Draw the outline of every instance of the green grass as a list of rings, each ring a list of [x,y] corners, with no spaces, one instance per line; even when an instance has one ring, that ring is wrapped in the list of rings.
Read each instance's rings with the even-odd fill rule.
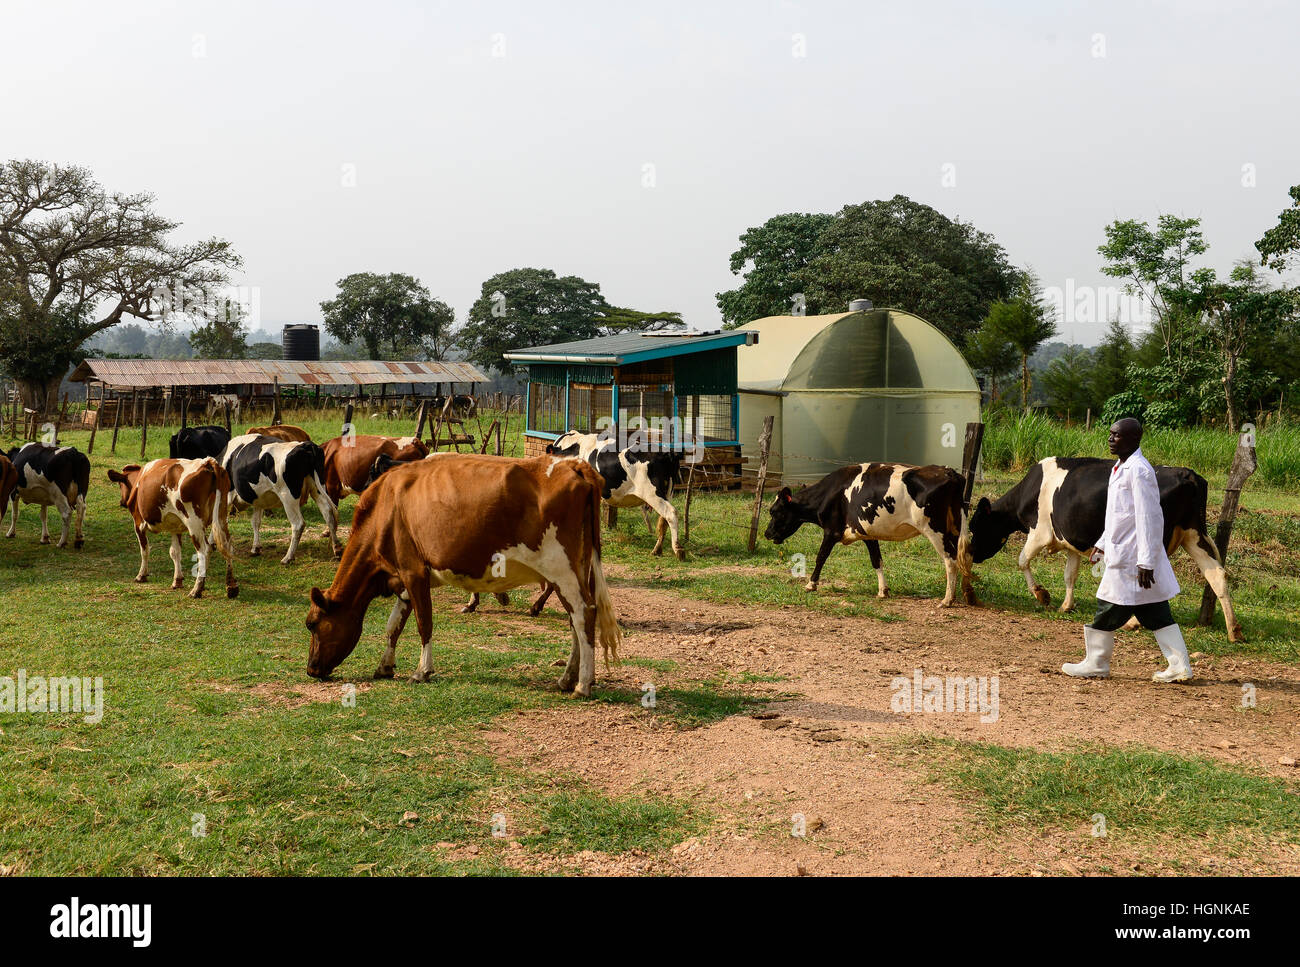
[[[37,509],[23,505],[15,540],[0,541],[0,674],[103,676],[106,694],[105,719],[93,726],[76,715],[0,714],[0,865],[45,874],[478,874],[511,872],[509,846],[490,831],[498,812],[526,851],[655,851],[708,827],[713,818],[667,797],[612,796],[569,777],[518,766],[491,753],[482,735],[520,711],[560,706],[552,663],[568,653],[568,631],[558,611],[504,625],[481,615],[459,615],[463,594],[435,591],[434,663],[438,678],[427,685],[370,681],[380,656],[385,606],[372,608],[358,650],[339,668],[329,701],[307,701],[319,686],[305,676],[307,590],[329,584],[335,569],[314,506],[296,564],[277,563],[288,536],[280,516],[267,521],[263,558],[247,557],[251,532],[246,515],[232,520],[240,598],[227,602],[218,586],[197,602],[170,588],[165,542],[154,541],[151,584],[133,584],[139,558],[130,524],[104,471],[139,459],[138,431],[121,430],[115,457],[106,432],[96,438],[84,549],[40,547]],[[809,572],[821,537],[807,526],[780,549],[760,538],[754,555],[745,550],[752,496],[702,493],[694,499],[688,561],[650,557],[652,541],[638,513],[623,512],[604,542],[615,588],[642,587],[729,604],[789,611],[791,623],[812,612],[898,620],[875,597],[875,580],[864,548],[836,548],[814,595],[792,571],[793,555],[804,554]],[[1229,646],[1220,626],[1187,631],[1191,648],[1300,662],[1300,575],[1294,567],[1299,500],[1257,478],[1247,488],[1228,566],[1248,643]],[[674,728],[695,728],[750,711],[760,691],[748,687],[784,679],[741,674],[694,679],[674,662],[628,655],[628,667],[672,675],[642,715]],[[1151,786],[1187,798],[1190,817],[1200,781],[1207,816],[1233,824],[1230,800],[1260,809],[1268,824],[1286,819],[1268,783],[1248,788],[1206,772],[1161,772],[1150,767]],[[882,547],[893,593],[932,600],[943,591],[943,570],[929,545],[912,541]],[[1014,547],[979,569],[978,592],[988,606],[1039,614],[1013,564]],[[1019,785],[1000,792],[1026,816],[1073,816],[1086,766],[1076,766],[1070,783],[1042,781],[1040,802]],[[1195,615],[1200,585],[1182,556],[1174,559],[1186,592],[1174,604],[1175,617],[1187,627]],[[1141,793],[1110,774],[1086,779],[1115,785],[1115,802],[1143,822]],[[357,432],[407,433],[412,422],[379,420],[358,412]],[[642,700],[639,690],[597,685],[594,700],[633,706]],[[1057,601],[1062,594],[1061,561],[1048,557],[1035,570]],[[338,433],[338,414],[322,413],[301,421],[321,441]],[[419,644],[409,628],[398,652],[399,677],[414,667]],[[985,750],[977,761],[990,791],[1003,754]],[[1080,609],[1090,609],[1096,582],[1085,570],[1079,581]],[[702,634],[683,613],[662,615],[664,626]],[[1017,476],[992,474],[980,491],[1000,494]],[[148,457],[165,455],[168,434],[152,429]],[[507,452],[522,453],[516,416],[506,441]],[[478,854],[438,848],[442,842],[479,846]],[[205,817],[207,836],[191,836],[195,813]],[[358,687],[355,708],[343,703],[344,685]],[[85,450],[88,434],[77,431],[63,438]],[[1034,760],[1025,769],[1065,772]],[[347,500],[341,516],[348,522],[356,499]],[[1083,615],[1047,616],[1077,624]]]
[[[996,471],[1022,471],[1047,456],[1109,456],[1106,445],[1107,427],[1097,424],[1087,431],[1080,425],[1069,426],[1040,414],[1030,414],[1012,418],[994,418],[986,426],[983,448],[984,467]],[[1178,430],[1150,429],[1143,434],[1142,450],[1153,463],[1189,467],[1221,486],[1238,445],[1239,433],[1199,427]],[[1300,485],[1300,425],[1284,424],[1257,431],[1256,440],[1258,468],[1250,484],[1293,489]]]
[[[1282,780],[1235,770],[1203,758],[1177,756],[1137,746],[1088,746],[1065,752],[1048,752],[916,735],[895,744],[896,755],[921,760],[931,778],[967,796],[983,821],[996,830],[1019,827],[1073,830],[1092,825],[1094,813],[1104,815],[1109,838],[1149,841],[1213,838],[1225,842],[1252,837],[1294,844],[1300,837],[1300,799],[1295,788]]]

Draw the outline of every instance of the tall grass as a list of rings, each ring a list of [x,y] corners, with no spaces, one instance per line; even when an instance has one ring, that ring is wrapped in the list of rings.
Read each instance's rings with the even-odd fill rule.
[[[1108,456],[1105,426],[1096,425],[1089,431],[1078,425],[1069,426],[1040,414],[1028,414],[1015,417],[993,417],[986,427],[983,448],[984,465],[991,470],[1020,471],[1049,456]],[[1190,467],[1209,479],[1225,475],[1239,441],[1238,434],[1210,428],[1150,429],[1143,435],[1142,450],[1153,463]],[[1258,468],[1255,479],[1262,483],[1280,487],[1300,487],[1300,426],[1285,424],[1256,432]]]

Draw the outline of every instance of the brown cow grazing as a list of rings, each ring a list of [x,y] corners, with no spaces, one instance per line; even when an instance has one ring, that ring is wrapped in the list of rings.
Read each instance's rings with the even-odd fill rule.
[[[306,624],[311,636],[307,671],[313,677],[326,678],[356,647],[368,606],[377,595],[399,595],[387,622],[387,648],[376,671],[377,679],[394,676],[396,642],[413,608],[423,651],[412,681],[428,681],[433,675],[431,586],[446,584],[469,591],[494,593],[545,580],[556,585],[558,595],[570,617],[573,646],[559,688],[589,697],[594,680],[594,644],[598,634],[607,662],[616,658],[620,635],[601,564],[599,515],[602,480],[591,468],[578,462],[447,454],[437,459],[408,463],[382,475],[361,497],[354,516],[352,535],[329,590],[312,589]]]
[[[214,544],[227,562],[226,583],[228,599],[237,597],[238,586],[233,573],[233,563],[228,526],[228,497],[231,487],[229,475],[214,458],[195,459],[157,459],[142,466],[131,464],[119,471],[108,470],[109,481],[120,483],[122,494],[121,505],[131,512],[141,554],[141,566],[135,581],[144,583],[148,578],[148,532],[171,534],[170,555],[174,565],[173,589],[183,586],[181,534],[189,532],[196,551],[195,583],[189,597],[199,598],[204,590],[211,551]]]
[[[306,430],[294,425],[281,424],[263,427],[250,427],[246,433],[250,435],[260,435],[269,436],[284,442],[313,442]]]
[[[0,453],[0,523],[2,523],[10,501],[18,483],[18,474],[11,461],[6,454]]]
[[[372,467],[381,455],[399,463],[423,459],[429,455],[428,447],[416,437],[397,438],[373,435],[346,435],[329,440],[323,446],[325,468],[324,481],[326,492],[336,506],[347,496],[361,493],[367,488]]]

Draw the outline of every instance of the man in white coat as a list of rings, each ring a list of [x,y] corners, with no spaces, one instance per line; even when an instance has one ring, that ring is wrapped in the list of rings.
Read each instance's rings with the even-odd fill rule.
[[[1083,662],[1063,664],[1062,672],[1074,677],[1107,678],[1117,630],[1134,617],[1154,634],[1169,667],[1153,675],[1154,682],[1188,682],[1193,676],[1183,636],[1171,613],[1168,601],[1181,591],[1164,547],[1164,522],[1159,489],[1153,467],[1139,449],[1143,429],[1137,419],[1125,418],[1112,425],[1109,432],[1109,450],[1119,458],[1111,471],[1108,489],[1104,532],[1090,556],[1092,563],[1104,558],[1106,568],[1097,592],[1098,611],[1091,624],[1084,627],[1085,655]]]

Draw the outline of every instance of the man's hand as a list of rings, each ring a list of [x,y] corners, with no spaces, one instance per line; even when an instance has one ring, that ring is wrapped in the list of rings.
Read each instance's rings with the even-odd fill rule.
[[[1154,576],[1153,569],[1139,567],[1137,571],[1139,587],[1145,590],[1152,587]]]
[[[1094,546],[1089,553],[1089,557],[1088,559],[1090,564],[1096,564],[1102,559],[1103,553],[1100,548]]]

